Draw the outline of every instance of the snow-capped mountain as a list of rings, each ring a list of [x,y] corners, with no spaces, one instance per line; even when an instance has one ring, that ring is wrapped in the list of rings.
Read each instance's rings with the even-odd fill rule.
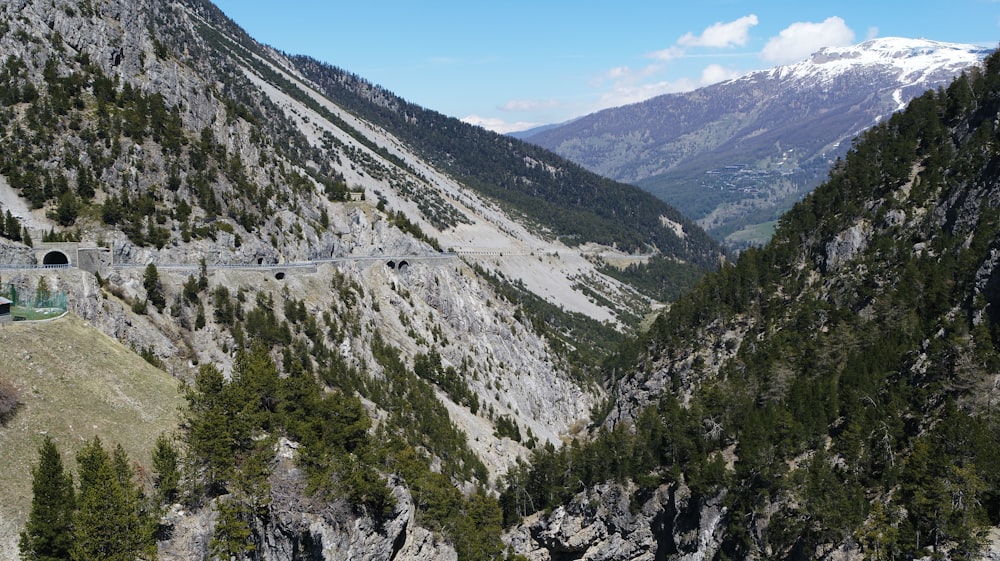
[[[846,47],[826,47],[816,52],[808,59],[792,65],[780,66],[764,72],[769,75],[791,79],[822,77],[833,77],[857,67],[867,67],[881,65],[892,67],[900,71],[900,79],[909,79],[915,75],[932,78],[935,72],[965,67],[978,62],[992,50],[968,44],[947,43],[922,39],[894,38],[882,38],[869,40],[854,46]]]
[[[961,72],[979,63],[992,49],[966,44],[951,44],[921,39],[881,38],[842,48],[824,48],[803,62],[756,72],[686,93],[664,95],[637,104],[605,110],[529,137],[529,141],[553,150],[605,176],[637,184],[681,209],[720,238],[728,238],[733,245],[765,239],[768,234],[742,228],[770,221],[825,178],[830,163],[845,152],[854,136],[885,118],[928,89],[942,87]]]
[[[840,76],[854,72],[866,72],[877,73],[880,77],[895,75],[897,87],[893,90],[893,98],[898,100],[897,111],[905,107],[906,89],[914,88],[919,92],[925,91],[930,83],[949,82],[959,72],[977,63],[992,50],[966,44],[954,44],[918,39],[896,38],[871,39],[853,47],[827,47],[813,54],[809,59],[792,65],[776,67],[765,73],[767,78],[794,82],[797,87],[810,88],[835,85]],[[755,79],[762,73],[758,72],[739,79]]]

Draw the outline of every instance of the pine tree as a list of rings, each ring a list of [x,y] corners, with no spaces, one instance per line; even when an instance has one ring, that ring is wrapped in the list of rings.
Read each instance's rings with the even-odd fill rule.
[[[147,293],[147,300],[156,307],[158,311],[162,312],[166,304],[165,297],[156,266],[151,263],[145,269],[143,280],[143,285]]]
[[[52,296],[52,292],[45,277],[39,277],[35,292],[35,300],[38,306],[48,306]]]
[[[214,365],[203,365],[196,374],[194,386],[188,387],[185,396],[190,406],[186,421],[188,428],[185,434],[186,443],[191,456],[201,469],[200,476],[210,495],[224,494],[228,483],[234,474],[236,450],[249,445],[250,435],[245,423],[238,422],[237,416],[242,406],[234,397],[234,392],[221,373]]]
[[[159,517],[153,515],[153,505],[146,497],[137,477],[137,473],[120,442],[115,447],[111,456],[112,467],[124,498],[122,506],[120,527],[124,536],[125,549],[135,558],[156,558],[155,534]]]
[[[245,504],[238,500],[229,501],[220,499],[216,504],[218,517],[209,546],[213,557],[220,560],[246,559],[248,554],[256,550],[256,545],[252,539],[253,532],[248,521],[251,517],[250,513]]]
[[[5,210],[4,223],[5,223],[4,232],[5,237],[15,241],[21,241],[22,237],[21,233],[22,231],[22,226],[20,222],[9,210]]]
[[[503,544],[501,540],[503,516],[497,500],[480,490],[478,490],[464,501],[463,512],[453,517],[453,522],[457,527],[453,534],[454,544],[461,558],[472,560],[490,560],[503,558]]]
[[[205,291],[209,285],[206,260],[203,256],[199,261],[199,266],[198,287],[199,291]]]
[[[112,457],[104,448],[99,438],[95,437],[77,455],[79,483],[78,507],[74,520],[74,530],[71,558],[75,561],[133,561],[138,558],[151,558],[155,552],[155,544],[152,531],[154,527],[144,510],[141,492],[134,480],[135,475],[122,448],[118,445]]]
[[[22,559],[33,561],[64,560],[68,558],[72,540],[72,519],[74,507],[74,494],[72,476],[64,471],[60,453],[51,438],[46,437],[39,449],[39,463],[32,471],[33,479],[32,486],[33,496],[31,509],[25,529],[21,534],[19,543]]]
[[[156,473],[155,484],[160,500],[165,503],[172,502],[176,497],[180,483],[179,456],[177,450],[169,438],[161,434],[157,439],[152,458],[154,469]]]
[[[79,205],[74,195],[71,191],[67,191],[59,197],[59,201],[57,207],[49,217],[54,218],[63,226],[69,226],[75,223],[79,212]]]

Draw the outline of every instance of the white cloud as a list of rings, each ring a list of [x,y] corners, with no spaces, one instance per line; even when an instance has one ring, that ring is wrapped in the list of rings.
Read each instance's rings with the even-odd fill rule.
[[[701,87],[740,77],[745,72],[726,68],[718,64],[712,64],[703,69],[699,86]]]
[[[675,81],[664,81],[646,84],[620,84],[602,94],[596,104],[590,111],[597,111],[612,107],[617,107],[640,102],[660,95],[695,89],[694,81],[686,78]]]
[[[820,23],[804,22],[793,23],[767,42],[761,53],[762,59],[769,63],[780,64],[794,63],[806,59],[813,53],[824,47],[839,46],[847,46],[853,44],[855,36],[854,32],[848,27],[842,18],[833,16]]]
[[[461,119],[464,123],[480,126],[486,129],[502,134],[530,129],[539,126],[539,123],[527,122],[522,121],[518,122],[507,122],[498,118],[481,117],[477,115],[470,115]]]
[[[686,92],[726,80],[736,78],[742,75],[741,71],[729,69],[717,64],[711,64],[703,69],[698,79],[684,77],[671,81],[661,81],[653,83],[644,83],[634,80],[620,80],[608,91],[602,94],[592,111],[641,102],[657,96],[672,93]]]
[[[556,108],[560,105],[559,101],[552,99],[548,100],[511,100],[497,107],[502,111],[524,112]]]
[[[613,79],[621,79],[630,77],[632,73],[631,69],[627,66],[620,66],[610,69],[607,73],[607,77]]]
[[[601,75],[593,78],[590,82],[590,86],[596,89],[603,88],[609,80],[613,83],[612,88],[631,87],[643,80],[654,76],[660,73],[664,69],[661,64],[656,63],[648,65],[639,69],[634,69],[628,66],[622,66],[611,68]]]
[[[685,52],[684,50],[676,46],[672,46],[665,49],[649,53],[646,57],[664,61],[668,61],[680,58],[684,56]]]
[[[680,45],[689,46],[722,48],[733,46],[745,46],[749,39],[749,29],[759,23],[756,15],[751,14],[730,22],[718,22],[707,28],[698,37],[689,32],[676,41]]]
[[[603,87],[606,81],[613,81],[611,87],[602,94],[592,111],[644,101],[659,95],[689,91],[725,80],[738,77],[741,73],[713,63],[702,70],[700,77],[683,77],[673,80],[650,82],[665,70],[665,63],[688,56],[686,50],[681,46],[722,48],[736,46],[744,46],[749,42],[749,30],[758,24],[758,16],[751,14],[730,22],[718,22],[708,27],[699,35],[689,33],[679,38],[676,44],[665,49],[648,53],[646,57],[658,61],[640,69],[633,69],[627,66],[614,67],[592,83],[592,87]]]

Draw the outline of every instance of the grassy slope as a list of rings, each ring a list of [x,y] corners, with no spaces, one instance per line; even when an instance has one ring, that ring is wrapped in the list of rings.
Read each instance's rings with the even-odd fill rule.
[[[91,327],[78,317],[70,315],[61,319],[42,323],[10,323],[0,326],[0,376],[9,379],[20,391],[21,407],[15,417],[0,429],[0,535],[0,559],[16,559],[17,537],[27,517],[31,500],[31,469],[37,460],[37,449],[45,433],[52,436],[64,455],[64,467],[75,473],[75,453],[83,443],[97,434],[108,447],[120,442],[134,461],[150,467],[150,453],[157,435],[176,429],[182,403],[177,380],[151,366],[135,353]]]

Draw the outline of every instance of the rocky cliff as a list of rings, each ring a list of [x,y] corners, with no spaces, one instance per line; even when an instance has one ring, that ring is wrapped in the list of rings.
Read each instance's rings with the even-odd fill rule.
[[[250,340],[263,341],[284,376],[303,371],[324,382],[327,391],[346,391],[361,400],[374,425],[411,442],[430,473],[457,473],[449,484],[462,490],[492,489],[513,462],[544,442],[557,445],[584,426],[603,391],[596,381],[602,352],[654,304],[631,287],[604,274],[596,255],[615,248],[559,241],[560,232],[481,192],[485,175],[471,183],[420,154],[403,140],[337,104],[287,57],[253,41],[208,2],[18,1],[0,5],[0,146],[0,211],[11,212],[33,237],[33,248],[11,234],[0,242],[0,280],[22,291],[66,291],[71,311],[189,384],[201,367],[214,364],[229,377]],[[411,485],[384,468],[379,476],[392,483],[397,511],[381,526],[341,504],[311,505],[296,491],[294,470],[275,465],[273,510],[255,526],[262,555],[280,559],[296,549],[318,558],[352,558],[361,550],[372,557],[447,558],[455,555],[447,535],[422,528],[425,503],[413,505]],[[202,556],[213,531],[213,508],[224,495],[174,509],[171,520],[177,539],[162,542],[165,557]],[[448,444],[405,432],[421,425],[405,420],[384,389],[396,375],[415,373],[430,417],[419,420],[446,433]],[[111,263],[97,271],[33,268],[47,251],[43,239],[57,239],[76,266],[75,246],[107,248]],[[632,197],[640,192],[587,175],[549,154],[536,153],[528,167],[547,170],[530,182],[550,190],[568,168],[574,177]],[[23,521],[27,506],[21,502],[0,514]],[[606,222],[593,208],[577,208],[575,216]],[[640,206],[656,215],[667,210],[657,204]],[[645,242],[622,238],[622,247]]]
[[[714,558],[720,549],[722,527],[720,523],[727,511],[723,497],[694,497],[686,485],[666,485],[642,492],[633,485],[604,484],[580,494],[567,505],[558,507],[550,514],[536,514],[525,520],[504,538],[513,549],[534,561],[546,561],[569,558],[584,560],[621,560],[648,561],[667,558],[688,561]]]
[[[254,521],[255,558],[267,561],[295,560],[310,561],[386,560],[391,559],[415,561],[455,561],[455,550],[434,534],[418,525],[413,500],[406,486],[397,481],[392,482],[392,494],[396,501],[395,509],[383,518],[377,519],[355,511],[347,501],[324,502],[306,498],[304,476],[295,464],[296,444],[283,440],[277,453],[270,480],[270,501],[266,514]],[[159,558],[164,561],[184,561],[210,558],[210,543],[217,518],[217,501],[190,512],[177,507],[163,519],[171,528],[169,536],[160,542]],[[226,497],[217,500],[224,502]]]

